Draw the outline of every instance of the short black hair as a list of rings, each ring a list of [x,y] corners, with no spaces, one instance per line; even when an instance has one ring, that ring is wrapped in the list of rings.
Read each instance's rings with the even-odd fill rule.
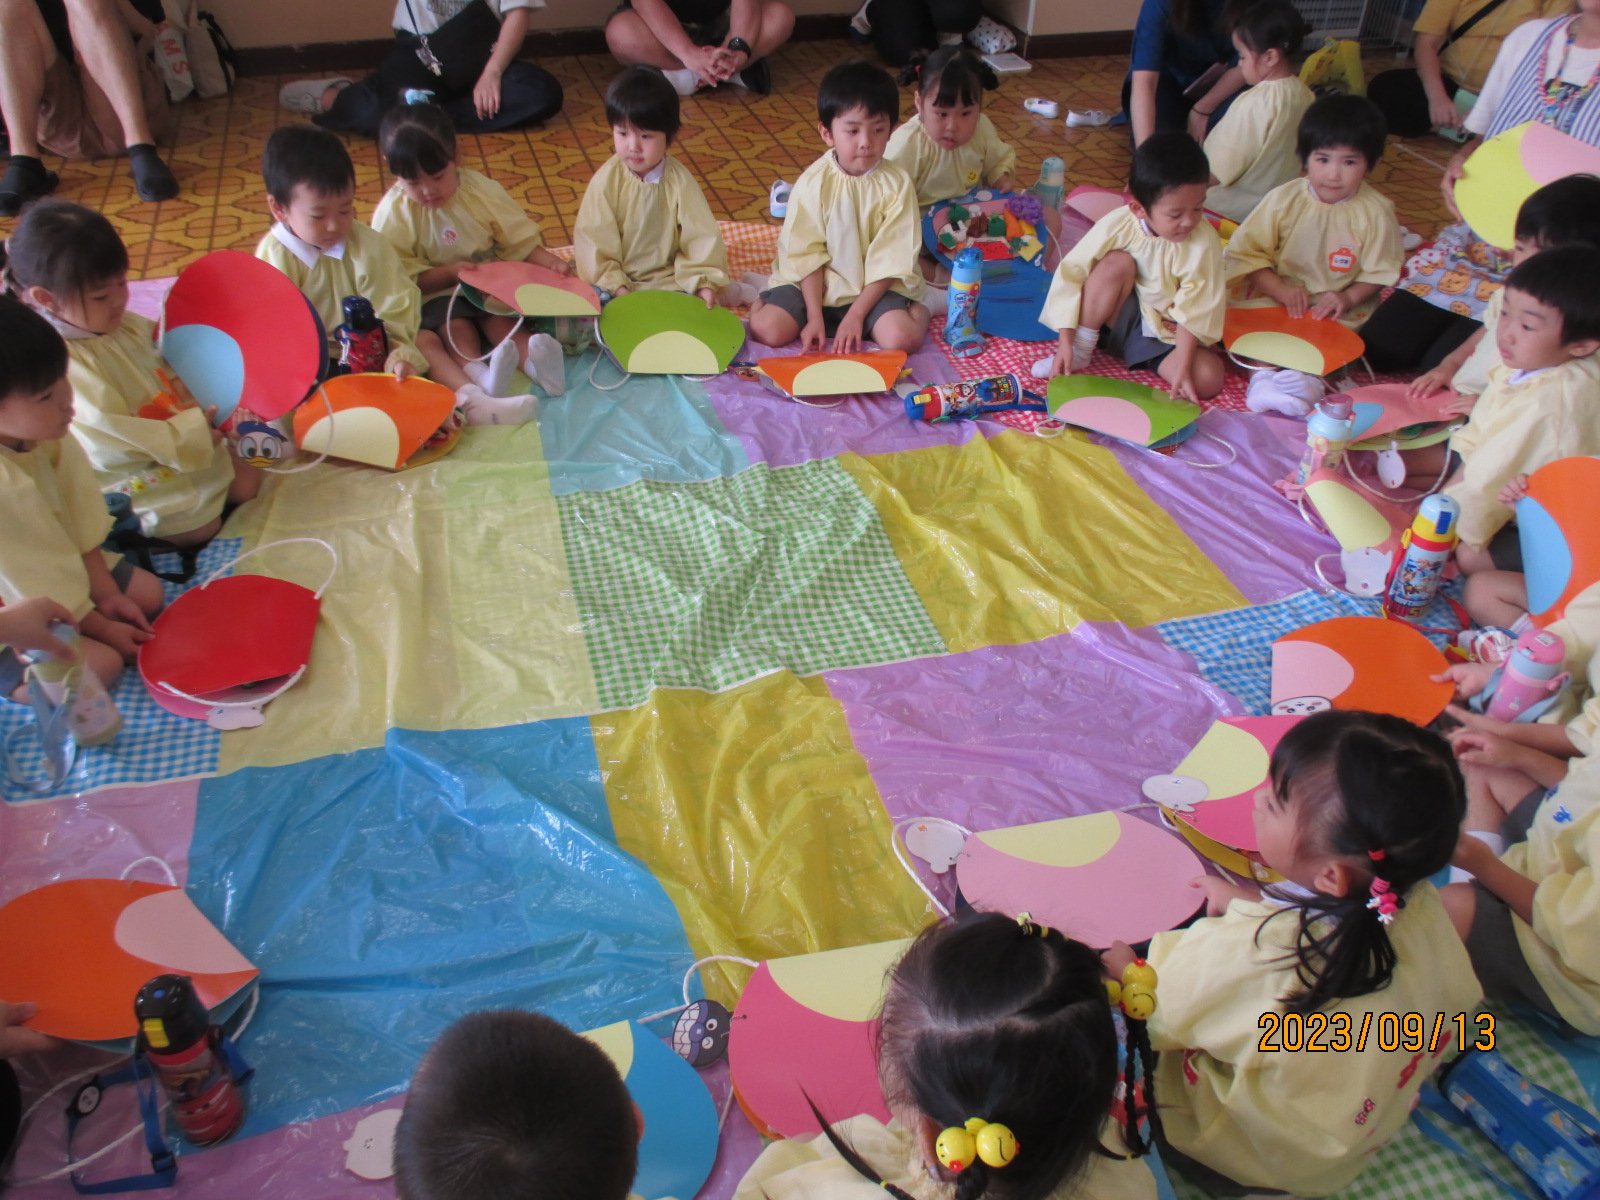
[[[817,105],[819,123],[830,129],[839,116],[858,108],[864,109],[869,117],[886,116],[893,124],[899,121],[899,91],[894,81],[885,70],[872,63],[858,60],[839,64],[825,74],[819,86]]]
[[[1562,318],[1562,345],[1568,345],[1585,340],[1600,339],[1600,289],[1595,284],[1600,278],[1600,249],[1591,246],[1567,245],[1559,248],[1542,250],[1513,269],[1503,285],[1521,292],[1558,311]]]
[[[262,157],[262,172],[268,195],[280,205],[286,206],[291,202],[295,186],[303,184],[316,195],[336,196],[355,188],[355,174],[352,161],[342,141],[332,133],[308,124],[292,124],[279,127],[268,138]]]
[[[1270,50],[1278,50],[1285,59],[1291,59],[1302,46],[1308,34],[1306,22],[1297,9],[1285,0],[1260,0],[1240,10],[1233,24],[1232,31],[1252,54],[1260,55]]]
[[[1303,115],[1298,129],[1297,154],[1303,165],[1315,151],[1346,147],[1357,150],[1366,160],[1369,170],[1377,164],[1384,152],[1388,130],[1387,122],[1381,110],[1365,97],[1342,94],[1322,97],[1314,102]]]
[[[993,71],[968,47],[957,44],[938,47],[930,54],[913,56],[912,64],[917,91],[924,102],[942,108],[982,105],[982,91],[998,88],[998,80]]]
[[[663,133],[670,143],[676,136],[681,126],[679,95],[660,70],[649,66],[634,66],[626,69],[612,80],[605,93],[604,103],[607,122],[612,126],[630,126],[639,130]]]
[[[127,273],[130,259],[125,245],[108,219],[101,213],[64,200],[44,200],[30,207],[0,253],[7,280],[17,289],[40,287],[59,297],[81,297],[84,292]]]
[[[393,1161],[399,1200],[481,1200],[486,1197],[540,1196],[543,1200],[626,1200],[636,1173],[639,1130],[631,1097],[612,1060],[597,1045],[544,1015],[522,1011],[485,1011],[464,1016],[445,1031],[428,1052],[414,1077],[395,1136]]]
[[[67,347],[60,333],[40,314],[15,296],[0,294],[0,404],[16,394],[36,395],[51,388],[66,375],[68,363]]]
[[[1199,145],[1185,133],[1175,131],[1155,132],[1137,147],[1133,156],[1127,189],[1139,203],[1148,210],[1167,192],[1177,187],[1194,184],[1207,184],[1211,176],[1207,158]]]
[[[402,180],[413,180],[438,174],[457,158],[456,134],[452,121],[442,108],[432,103],[397,105],[384,116],[379,132],[378,143],[391,173]]]
[[[1590,174],[1576,174],[1557,179],[1539,188],[1524,201],[1519,209],[1515,226],[1515,239],[1534,243],[1543,248],[1579,244],[1600,247],[1600,178]]]

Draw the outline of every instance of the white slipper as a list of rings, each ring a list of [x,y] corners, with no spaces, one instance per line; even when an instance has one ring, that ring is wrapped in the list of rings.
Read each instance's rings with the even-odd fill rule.
[[[1066,119],[1066,124],[1069,128],[1088,127],[1101,127],[1109,124],[1112,118],[1110,113],[1104,110],[1094,109],[1087,110],[1069,110]]]
[[[322,101],[323,96],[330,87],[344,88],[354,81],[346,77],[333,77],[321,79],[293,81],[282,86],[279,95],[279,106],[287,110],[310,115],[320,114],[325,111]]]

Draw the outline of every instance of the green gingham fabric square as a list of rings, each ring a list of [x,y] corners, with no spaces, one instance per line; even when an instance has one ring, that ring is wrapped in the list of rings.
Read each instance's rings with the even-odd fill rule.
[[[1335,1197],[1340,1200],[1503,1200],[1505,1193],[1463,1157],[1430,1139],[1412,1119],[1377,1155],[1357,1179]],[[1502,1010],[1496,1010],[1496,1050],[1529,1079],[1593,1110],[1579,1077],[1554,1044],[1544,1038],[1528,1021]],[[1484,1151],[1486,1164],[1531,1195],[1537,1191],[1510,1160],[1494,1150],[1486,1140],[1468,1132],[1454,1131],[1470,1149]],[[1169,1172],[1177,1200],[1206,1200],[1211,1194],[1182,1177],[1176,1169]]]
[[[947,649],[901,567],[875,509],[836,461],[826,460],[779,468],[760,465],[730,477],[694,483],[638,482],[612,491],[558,496],[564,542],[600,700],[608,708],[630,707],[644,701],[653,687],[687,687],[719,692],[778,669],[801,674],[941,654]]]

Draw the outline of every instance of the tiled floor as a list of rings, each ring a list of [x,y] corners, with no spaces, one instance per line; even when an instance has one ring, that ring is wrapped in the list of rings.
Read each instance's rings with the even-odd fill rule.
[[[138,200],[123,160],[49,164],[61,172],[60,195],[105,211],[129,244],[135,278],[168,276],[212,248],[250,248],[270,224],[259,180],[259,153],[266,136],[279,122],[299,119],[276,108],[277,77],[244,78],[229,97],[179,105],[164,143],[184,190],[180,198],[157,205]],[[677,153],[703,182],[714,213],[733,220],[766,221],[767,189],[773,178],[793,179],[820,151],[813,104],[817,80],[832,64],[861,52],[846,42],[806,42],[788,47],[774,64],[775,94],[764,98],[731,88],[687,100]],[[544,129],[465,138],[464,163],[495,176],[542,222],[551,245],[567,244],[585,183],[611,151],[600,96],[616,65],[606,56],[574,56],[546,62],[566,88],[566,110]],[[1030,75],[1009,78],[987,98],[986,111],[1019,153],[1021,178],[1031,182],[1043,157],[1057,153],[1066,160],[1069,183],[1120,184],[1128,167],[1125,129],[1070,129],[1024,112],[1021,100],[1030,95],[1052,96],[1068,107],[1115,109],[1126,60],[1101,58],[1041,60]],[[1404,222],[1426,234],[1445,219],[1436,183],[1452,145],[1431,137],[1403,143],[1394,138],[1372,181],[1394,201]],[[349,145],[357,167],[360,213],[367,217],[389,183],[372,142],[354,138]]]

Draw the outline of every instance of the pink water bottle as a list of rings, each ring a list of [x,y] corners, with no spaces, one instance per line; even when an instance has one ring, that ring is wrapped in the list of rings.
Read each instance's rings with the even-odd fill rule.
[[[1566,654],[1565,641],[1558,635],[1540,629],[1528,629],[1518,638],[1509,657],[1500,672],[1486,714],[1492,719],[1509,722],[1532,720],[1549,705],[1570,680],[1570,673],[1562,669]]]

